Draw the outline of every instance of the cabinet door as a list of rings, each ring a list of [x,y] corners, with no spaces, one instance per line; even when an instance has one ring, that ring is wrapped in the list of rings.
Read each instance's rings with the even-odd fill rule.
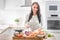
[[[4,9],[5,7],[5,0],[0,0],[0,9]]]

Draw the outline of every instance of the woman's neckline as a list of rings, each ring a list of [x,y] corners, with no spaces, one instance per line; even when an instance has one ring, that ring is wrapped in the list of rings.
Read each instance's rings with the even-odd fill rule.
[[[34,15],[32,16],[36,16],[38,15]]]

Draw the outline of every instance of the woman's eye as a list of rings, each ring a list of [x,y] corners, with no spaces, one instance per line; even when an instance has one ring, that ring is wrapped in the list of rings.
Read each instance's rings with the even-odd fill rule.
[[[33,7],[36,8],[38,9],[38,7]]]

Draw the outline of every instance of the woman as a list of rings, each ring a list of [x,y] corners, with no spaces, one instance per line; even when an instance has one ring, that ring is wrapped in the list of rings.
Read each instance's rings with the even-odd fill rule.
[[[31,29],[32,31],[36,30],[40,28],[41,28],[41,17],[39,4],[36,2],[34,2],[31,7],[31,11],[29,15],[27,15],[26,20],[25,24],[26,22],[26,27],[32,28]]]

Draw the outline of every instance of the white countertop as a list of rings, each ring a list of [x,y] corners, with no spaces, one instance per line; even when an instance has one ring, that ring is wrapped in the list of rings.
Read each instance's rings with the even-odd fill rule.
[[[0,25],[0,33],[4,30],[10,26],[8,25]]]

